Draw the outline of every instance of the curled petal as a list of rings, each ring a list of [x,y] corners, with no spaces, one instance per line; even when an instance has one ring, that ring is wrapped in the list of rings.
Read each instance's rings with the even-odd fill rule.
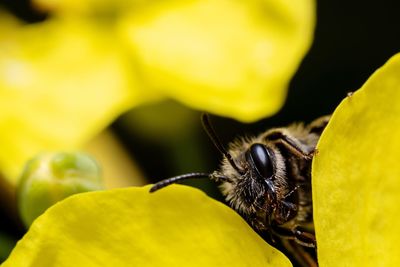
[[[400,54],[397,54],[371,76],[361,89],[348,97],[341,103],[334,113],[332,119],[321,137],[318,147],[319,152],[316,156],[313,163],[313,186],[314,216],[318,247],[319,266],[400,266],[400,251],[399,247],[400,235],[400,126]]]

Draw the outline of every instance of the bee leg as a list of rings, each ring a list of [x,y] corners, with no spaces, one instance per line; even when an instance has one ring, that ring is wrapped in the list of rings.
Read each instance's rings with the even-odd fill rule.
[[[302,246],[312,248],[316,248],[316,241],[314,233],[312,233],[302,230],[296,226],[291,229],[284,227],[280,225],[272,224],[271,226],[273,233],[282,238],[287,239],[293,240],[298,244]]]
[[[295,240],[295,241],[303,246],[312,248],[316,248],[316,240],[315,235],[316,234],[301,230],[296,227],[295,228],[291,230],[294,232]]]
[[[293,266],[310,267],[318,267],[318,265],[315,251],[310,251],[310,249],[302,246],[297,243],[293,240],[287,239],[282,239],[281,243],[284,248],[286,252],[288,257],[290,258],[292,262],[294,261],[298,264]]]
[[[297,143],[294,138],[291,137],[279,131],[275,131],[270,133],[265,137],[266,140],[273,141],[282,145],[290,151],[291,153],[307,159],[311,159],[315,152],[315,150],[311,151],[312,152],[306,151],[299,145]]]

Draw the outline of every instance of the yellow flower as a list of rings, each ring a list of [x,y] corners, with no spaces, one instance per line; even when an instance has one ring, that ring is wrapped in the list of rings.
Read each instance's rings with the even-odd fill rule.
[[[14,184],[24,162],[42,150],[56,150],[71,149],[81,146],[123,112],[141,103],[167,97],[176,99],[190,106],[248,121],[257,119],[276,112],[284,100],[288,83],[311,42],[314,23],[314,0],[282,1],[213,1],[209,0],[181,1],[58,1],[36,0],[36,5],[52,13],[45,22],[25,25],[2,11],[0,15],[0,105],[2,109],[0,116],[0,168],[10,184]]]
[[[172,186],[154,194],[148,194],[149,187],[123,189],[75,195],[53,206],[33,223],[29,231],[19,243],[2,267],[49,266],[249,266],[290,266],[289,261],[255,234],[245,222],[232,210],[193,189],[181,186]],[[398,243],[400,239],[400,178],[400,140],[400,54],[398,54],[372,76],[360,90],[343,101],[334,113],[332,119],[321,137],[313,164],[313,197],[319,261],[320,266],[398,266],[400,262]]]

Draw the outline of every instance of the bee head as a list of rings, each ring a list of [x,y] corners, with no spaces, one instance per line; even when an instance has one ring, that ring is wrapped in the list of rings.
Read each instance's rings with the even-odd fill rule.
[[[234,144],[229,151],[229,154],[233,155],[234,162],[240,172],[233,168],[228,160],[224,158],[220,171],[214,173],[215,176],[229,177],[221,182],[220,188],[226,199],[233,208],[242,214],[250,216],[256,214],[263,216],[268,216],[272,214],[277,202],[280,191],[279,181],[284,179],[277,179],[277,173],[279,178],[283,176],[278,169],[280,164],[276,162],[276,157],[282,158],[281,154],[276,155],[275,151],[266,144],[261,142],[261,140],[242,140]],[[258,213],[263,212],[263,214]]]
[[[217,182],[221,183],[220,187],[222,192],[226,199],[234,209],[245,215],[256,213],[261,210],[270,214],[275,205],[277,197],[275,177],[277,168],[276,157],[276,153],[260,140],[250,142],[244,141],[239,144],[234,145],[229,151],[225,149],[212,127],[207,114],[202,114],[202,121],[204,128],[216,147],[224,156],[222,163],[221,169],[210,174],[206,173],[191,173],[178,176],[163,180],[155,184],[150,190],[151,193],[166,186],[190,178],[208,178]]]

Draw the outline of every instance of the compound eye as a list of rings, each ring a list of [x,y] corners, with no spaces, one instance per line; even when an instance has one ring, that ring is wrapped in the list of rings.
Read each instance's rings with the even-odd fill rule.
[[[271,158],[269,152],[265,146],[261,144],[257,143],[256,144],[252,144],[249,150],[248,149],[248,154],[253,165],[257,171],[259,175],[265,178],[270,178],[273,174],[273,168]]]

